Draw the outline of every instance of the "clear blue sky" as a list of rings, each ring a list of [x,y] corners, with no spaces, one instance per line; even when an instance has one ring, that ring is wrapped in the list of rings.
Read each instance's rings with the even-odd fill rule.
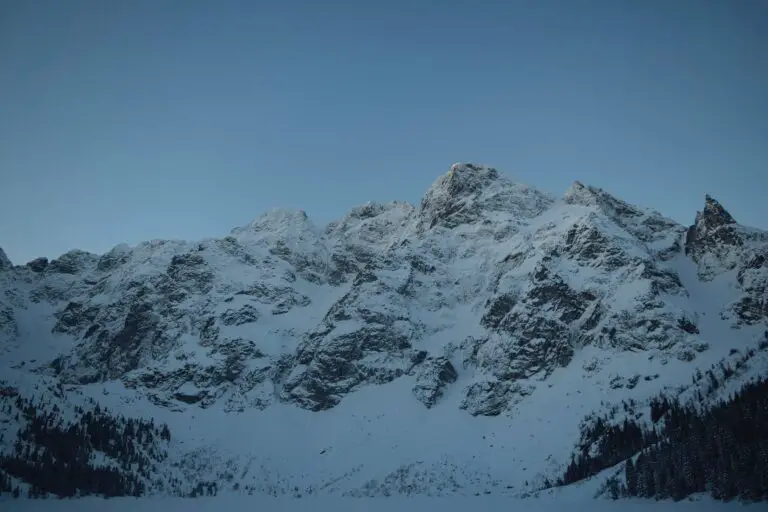
[[[761,0],[523,0],[258,1],[193,0],[49,1],[24,0],[0,2],[0,244],[16,264],[38,256],[54,257],[74,247],[102,253],[121,241],[133,244],[149,238],[198,238],[224,235],[274,206],[303,209],[321,224],[368,200],[418,200],[432,181],[456,160],[494,165],[515,179],[559,195],[576,179],[604,188],[628,201],[652,207],[688,225],[710,192],[741,222],[768,229],[768,2]]]

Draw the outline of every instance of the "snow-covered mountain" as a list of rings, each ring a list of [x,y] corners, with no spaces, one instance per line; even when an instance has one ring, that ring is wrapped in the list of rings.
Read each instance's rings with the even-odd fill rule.
[[[152,419],[159,426],[127,427],[144,462],[123,463],[105,447],[121,442],[105,440],[90,456],[90,464],[134,473],[144,492],[187,492],[212,487],[278,494],[343,493],[347,495],[525,493],[561,476],[579,441],[584,421],[631,400],[635,419],[659,392],[690,396],[698,389],[695,375],[731,358],[743,361],[728,383],[704,398],[712,401],[768,370],[768,232],[741,226],[709,195],[690,229],[656,212],[628,204],[602,190],[575,182],[563,197],[554,197],[508,178],[491,167],[457,163],[428,189],[418,207],[402,202],[364,204],[326,226],[316,226],[304,212],[272,210],[222,238],[194,242],[157,240],[130,247],[121,244],[102,256],[74,250],[52,261],[43,258],[15,267],[0,249],[0,361],[5,390],[0,396],[0,433],[6,453],[39,443],[30,426],[30,409],[51,411],[48,423],[78,421],[97,404],[127,418]],[[21,471],[6,471],[14,482],[24,482]]]

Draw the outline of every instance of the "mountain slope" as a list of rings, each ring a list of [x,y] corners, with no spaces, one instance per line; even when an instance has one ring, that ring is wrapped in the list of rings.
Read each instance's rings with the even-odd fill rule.
[[[401,202],[365,204],[326,226],[317,226],[302,212],[272,210],[223,238],[197,242],[151,241],[134,247],[120,246],[101,256],[75,250],[49,262],[43,258],[18,267],[0,258],[0,360],[8,387],[26,395],[57,392],[73,408],[97,401],[114,410],[167,423],[173,435],[167,459],[157,463],[157,478],[166,484],[146,485],[146,492],[167,492],[185,471],[224,487],[272,493],[345,492],[349,494],[523,492],[559,475],[569,460],[584,416],[630,399],[644,405],[659,391],[688,384],[697,369],[706,370],[736,350],[745,350],[762,340],[768,320],[768,233],[738,225],[709,195],[693,226],[687,229],[651,210],[629,205],[600,189],[576,183],[560,199],[511,180],[491,167],[457,163],[427,190],[418,208]],[[768,369],[762,352],[751,360],[742,380]],[[14,443],[15,418],[5,420],[6,443]]]

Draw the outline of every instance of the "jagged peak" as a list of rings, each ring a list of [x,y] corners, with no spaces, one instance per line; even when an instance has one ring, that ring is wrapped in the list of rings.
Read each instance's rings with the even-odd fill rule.
[[[719,226],[737,223],[728,211],[724,208],[720,202],[708,194],[705,194],[705,203],[703,211],[697,213],[696,220],[696,224],[703,222],[711,226]]]
[[[6,254],[2,248],[0,246],[0,271],[2,270],[9,269],[13,267],[13,265],[11,261]]]
[[[492,212],[502,212],[515,215],[517,219],[529,218],[538,214],[552,204],[553,200],[549,195],[525,184],[513,181],[491,166],[469,163],[454,163],[447,173],[437,178],[423,196],[419,207],[417,231],[422,232],[439,224],[449,228],[473,222]]]
[[[569,204],[579,204],[585,206],[591,206],[597,204],[597,196],[601,190],[588,186],[577,180],[573,182],[571,186],[566,191],[563,197],[565,202]]]
[[[499,172],[494,168],[483,165],[479,165],[470,163],[454,163],[448,172],[437,178],[426,192],[425,197],[444,196],[456,197],[478,191],[479,189],[500,177]]]
[[[493,167],[481,164],[456,162],[451,167],[448,173],[445,175],[452,184],[464,186],[472,186],[487,183],[500,177],[500,173]]]
[[[452,164],[449,172],[469,172],[476,173],[489,172],[494,173],[498,176],[498,172],[495,168],[482,164],[477,164],[469,162],[456,162]]]
[[[268,246],[285,246],[290,247],[291,252],[309,255],[325,251],[322,241],[323,235],[323,230],[314,224],[304,210],[296,210],[284,208],[271,208],[246,226],[233,229],[231,233],[237,240],[248,245],[252,244]]]
[[[499,172],[493,167],[468,163],[454,163],[448,172],[437,178],[423,196],[420,207],[422,211],[428,209],[430,205],[436,201],[446,201],[473,194],[500,178]]]
[[[247,225],[242,227],[237,227],[231,230],[231,234],[236,234],[248,231],[250,232],[261,231],[279,231],[288,228],[295,227],[304,229],[314,227],[306,212],[303,210],[275,207],[268,210],[263,213]]]
[[[704,254],[708,252],[716,255],[715,259],[722,262],[724,268],[730,268],[734,265],[736,260],[730,258],[728,254],[730,248],[743,246],[744,242],[744,230],[716,199],[706,193],[703,211],[697,211],[694,224],[689,227],[686,237],[685,248],[687,254],[691,255],[694,261],[700,262]],[[711,268],[702,272],[700,268],[700,275],[711,275]]]
[[[585,185],[579,181],[575,181],[565,193],[563,199],[566,204],[579,205],[597,209],[618,225],[642,241],[667,244],[670,240],[676,240],[684,228],[674,221],[653,210],[632,205],[597,187]],[[674,250],[674,244],[664,246],[668,249]]]
[[[575,181],[568,190],[564,193],[564,201],[569,204],[577,204],[585,206],[598,206],[612,216],[627,218],[636,217],[642,217],[647,215],[662,216],[661,214],[653,210],[636,206],[626,202],[601,188],[592,186],[586,185],[579,181]]]
[[[629,204],[603,189],[595,186],[585,184],[577,180],[569,188],[563,196],[566,203],[573,204],[580,204],[586,206],[611,204],[615,205],[620,204],[626,209],[639,212],[637,208]]]
[[[78,249],[73,249],[63,254],[50,262],[48,269],[53,272],[68,274],[77,274],[97,264],[99,256],[93,253]]]

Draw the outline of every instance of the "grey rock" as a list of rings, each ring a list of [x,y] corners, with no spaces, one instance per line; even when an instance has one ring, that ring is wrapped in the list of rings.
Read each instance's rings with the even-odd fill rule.
[[[320,331],[310,336],[297,351],[297,364],[283,385],[282,398],[309,410],[320,410],[330,408],[338,404],[342,396],[361,384],[368,383],[384,384],[404,374],[408,368],[407,360],[402,352],[410,348],[408,339],[389,326],[367,327],[351,333],[337,335]]]
[[[97,270],[104,272],[111,272],[123,265],[130,259],[131,251],[129,247],[125,244],[122,244],[115,247],[100,257],[97,264]]]
[[[163,282],[160,287],[161,291],[169,295],[181,291],[189,291],[204,294],[208,293],[212,290],[213,273],[208,267],[206,260],[202,255],[191,253],[174,255],[167,269],[167,275],[170,279]]]
[[[34,272],[41,273],[45,271],[49,263],[48,258],[44,257],[39,257],[27,263],[27,267]]]
[[[465,397],[461,403],[460,408],[465,410],[474,416],[480,415],[485,416],[497,416],[507,408],[509,401],[508,394],[511,389],[510,384],[496,380],[489,380],[481,382],[476,382],[468,386],[465,392]]]
[[[74,250],[66,253],[56,259],[51,261],[47,268],[47,272],[76,275],[95,265],[98,260],[97,256],[87,252],[78,250]]]
[[[307,296],[297,293],[293,288],[289,287],[273,286],[260,283],[255,283],[244,289],[237,292],[236,295],[243,295],[254,299],[263,304],[273,304],[272,313],[278,315],[286,313],[294,307],[306,307],[311,304],[311,300]]]
[[[719,202],[710,196],[706,194],[704,209],[696,214],[695,223],[687,230],[685,245],[685,253],[692,257],[694,261],[699,261],[705,253],[710,252],[722,257],[730,247],[743,245],[744,241],[738,230],[737,223]]]
[[[260,316],[256,308],[249,304],[245,304],[239,309],[227,309],[220,317],[223,325],[228,326],[234,326],[257,322]]]
[[[416,373],[416,382],[412,391],[415,397],[428,408],[432,408],[442,395],[446,386],[456,381],[458,377],[458,373],[450,362],[444,357],[438,357],[425,359]]]
[[[62,333],[66,333],[72,335],[78,335],[85,329],[93,324],[99,315],[100,311],[98,307],[88,306],[78,302],[69,302],[65,308],[54,314],[58,321],[53,328],[53,332]]]
[[[573,226],[566,235],[564,251],[567,255],[588,266],[600,266],[609,270],[615,270],[629,263],[629,258],[620,247],[615,245],[595,227],[587,223]]]

